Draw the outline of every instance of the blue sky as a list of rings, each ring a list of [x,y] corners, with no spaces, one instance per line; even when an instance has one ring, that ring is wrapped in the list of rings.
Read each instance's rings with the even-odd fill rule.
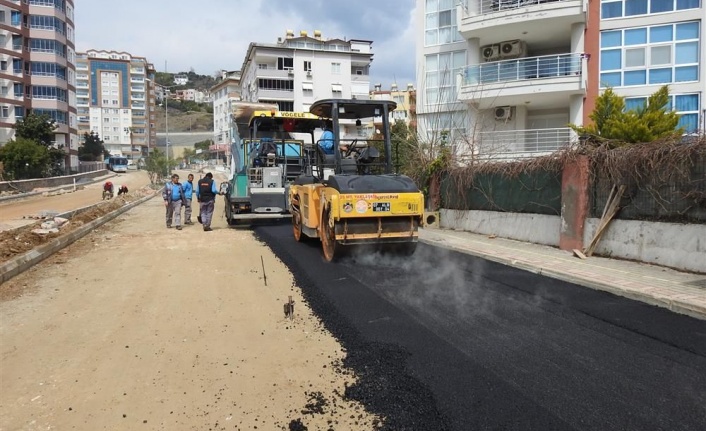
[[[300,30],[321,30],[324,37],[373,40],[374,59],[371,68],[371,85],[380,82],[385,90],[395,81],[401,88],[415,82],[414,45],[414,0],[360,0],[352,1],[330,0],[200,0],[123,0],[114,4],[101,0],[77,0],[75,4],[76,50],[99,49],[126,51],[134,55],[147,57],[159,71],[164,71],[166,62],[168,71],[173,73],[193,69],[198,73],[211,75],[219,69],[235,70],[240,69],[249,42],[274,43],[290,28],[298,34]]]

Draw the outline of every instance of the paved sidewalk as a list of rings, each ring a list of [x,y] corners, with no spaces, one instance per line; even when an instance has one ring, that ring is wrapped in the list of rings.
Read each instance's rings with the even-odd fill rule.
[[[688,273],[653,265],[628,261],[597,257],[590,257],[584,260],[575,257],[572,253],[547,246],[500,238],[492,239],[485,235],[453,230],[428,228],[420,230],[420,241],[475,256],[539,274],[651,304],[667,308],[675,312],[706,320],[706,274]]]

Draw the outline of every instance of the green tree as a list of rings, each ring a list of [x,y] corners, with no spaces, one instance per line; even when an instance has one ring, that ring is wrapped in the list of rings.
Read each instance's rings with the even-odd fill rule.
[[[32,113],[30,113],[22,119],[16,122],[15,127],[15,134],[17,138],[22,138],[31,140],[48,148],[54,142],[54,131],[57,127],[55,121],[45,114],[39,115]]]
[[[105,150],[104,141],[100,139],[99,135],[92,131],[89,133],[84,133],[83,139],[84,139],[83,145],[79,147],[79,160],[84,161],[102,161],[109,153]]]
[[[19,137],[0,147],[0,160],[3,164],[5,173],[10,179],[18,180],[22,179],[37,178],[45,176],[50,168],[50,163],[51,159],[46,147],[30,139]]]
[[[407,175],[415,168],[414,163],[414,153],[417,141],[415,132],[403,121],[397,120],[391,125],[391,137],[393,161],[397,172]]]
[[[47,161],[45,166],[38,166],[31,171],[36,172],[42,172],[37,176],[54,175],[61,175],[64,173],[62,167],[65,154],[63,150],[63,145],[56,147],[53,146],[55,137],[54,132],[57,127],[55,121],[45,114],[39,115],[34,113],[30,113],[15,124],[15,135],[19,139],[32,141],[44,147],[48,158],[40,158]]]
[[[201,141],[194,144],[194,148],[197,150],[202,150],[202,152],[208,152],[209,150],[210,145],[212,145],[212,141],[210,140],[203,140],[205,141]]]
[[[614,146],[632,143],[650,142],[683,133],[682,129],[677,128],[679,118],[676,112],[667,109],[669,102],[669,95],[668,86],[663,86],[648,98],[647,105],[635,110],[626,111],[624,97],[615,94],[611,88],[606,89],[602,95],[597,98],[595,108],[589,116],[593,123],[587,126],[577,126],[571,123],[570,127],[580,135],[586,135],[595,140],[612,140]]]
[[[145,160],[145,164],[144,168],[147,172],[152,185],[161,184],[169,174],[170,170],[174,168],[179,163],[173,159],[167,160],[166,154],[155,148]]]
[[[170,73],[162,72],[156,72],[155,75],[155,80],[157,84],[164,86],[173,86],[174,84],[174,75]]]

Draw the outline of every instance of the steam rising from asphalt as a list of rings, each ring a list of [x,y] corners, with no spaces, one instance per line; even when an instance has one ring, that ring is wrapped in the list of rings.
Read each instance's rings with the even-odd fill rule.
[[[391,302],[416,309],[431,311],[431,309],[452,310],[456,317],[464,320],[482,316],[489,319],[497,306],[490,290],[482,285],[488,281],[484,278],[487,263],[480,259],[460,259],[451,252],[442,248],[420,245],[414,255],[405,257],[362,250],[354,254],[345,263],[355,268],[350,273],[369,285],[373,286]],[[369,279],[371,273],[375,274],[373,280]]]

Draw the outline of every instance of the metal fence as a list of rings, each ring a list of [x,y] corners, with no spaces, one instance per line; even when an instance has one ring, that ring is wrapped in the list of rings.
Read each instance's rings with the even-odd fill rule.
[[[668,170],[659,168],[636,173],[618,182],[627,187],[620,203],[620,210],[615,217],[619,219],[693,223],[706,223],[706,156],[700,155],[690,162],[691,166],[684,166],[684,174],[677,173],[674,169]],[[591,189],[591,200],[590,213],[591,217],[600,218],[612,188],[616,181],[610,178],[602,177],[595,177]],[[593,168],[595,173],[597,168],[594,164]]]
[[[442,180],[441,195],[443,209],[474,210],[561,215],[561,172],[538,171],[511,177],[498,173],[475,175],[471,181],[448,175]]]
[[[529,57],[484,63],[465,67],[463,85],[474,85],[544,78],[553,78],[565,76],[577,76],[582,74],[582,53],[567,53],[563,54]]]
[[[480,0],[480,14],[485,14],[494,13],[500,11],[505,11],[535,5],[568,0]]]
[[[483,159],[500,159],[533,157],[542,154],[550,153],[575,143],[579,137],[569,128],[547,128],[545,129],[534,129],[481,132],[476,146],[478,158]]]
[[[592,163],[593,178],[588,191],[590,200],[589,217],[601,218],[613,185],[625,185],[626,189],[621,200],[620,209],[615,218],[619,219],[687,223],[706,223],[706,156],[702,153],[685,159],[680,167],[659,168],[645,167],[642,172],[634,172],[618,180],[597,175],[603,171],[595,159]],[[502,172],[477,174],[473,178],[463,177],[458,173],[445,175],[441,185],[441,204],[443,208],[462,210],[476,210],[561,215],[561,193],[562,169],[556,172],[540,171],[524,173],[513,177],[506,176]]]
[[[105,163],[100,161],[94,162],[89,162],[79,161],[79,166],[78,173],[84,173],[97,171],[106,169]]]

